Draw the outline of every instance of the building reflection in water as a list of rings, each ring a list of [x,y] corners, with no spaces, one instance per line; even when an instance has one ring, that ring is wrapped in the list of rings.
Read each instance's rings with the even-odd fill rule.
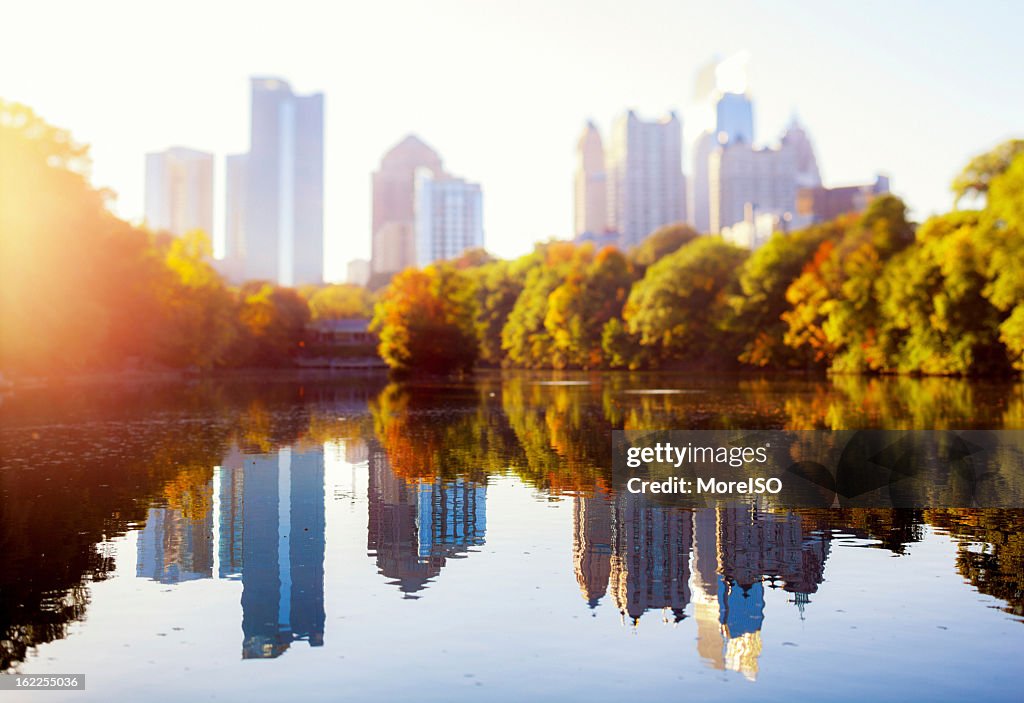
[[[464,557],[473,547],[484,544],[486,525],[486,486],[460,478],[449,480],[441,478],[406,480],[395,473],[383,449],[374,443],[369,447],[368,508],[368,524],[367,545],[368,555],[375,558],[379,571],[407,597],[414,598],[444,567],[447,559]]]
[[[242,581],[242,658],[277,658],[295,641],[306,641],[311,646],[323,645],[325,619],[324,600],[325,503],[324,496],[324,460],[322,448],[298,451],[285,447],[268,454],[244,454],[233,448],[205,488],[216,501],[216,546],[214,538],[214,500],[202,519],[188,518],[175,508],[152,508],[138,542],[138,575],[169,583],[213,576],[215,553],[217,577]]]
[[[213,572],[212,505],[199,517],[186,516],[181,508],[155,507],[148,510],[145,526],[138,536],[136,573],[138,577],[147,578],[164,583],[175,583],[211,577]]]
[[[801,611],[823,579],[824,564],[830,550],[828,533],[805,530],[801,515],[765,513],[750,505],[738,504],[691,510],[653,506],[634,494],[622,493],[612,498],[598,488],[590,494],[574,497],[574,567],[582,595],[593,608],[610,587],[613,602],[625,621],[636,627],[645,611],[661,609],[666,621],[677,622],[685,618],[687,605],[691,603],[697,632],[697,653],[713,668],[740,672],[751,681],[757,677],[765,603],[764,588],[781,588],[794,594],[793,601]]]

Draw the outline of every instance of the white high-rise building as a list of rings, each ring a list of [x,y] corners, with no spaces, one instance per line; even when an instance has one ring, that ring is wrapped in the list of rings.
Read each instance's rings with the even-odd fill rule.
[[[466,250],[484,247],[482,199],[482,191],[479,185],[462,179],[444,175],[438,177],[430,169],[424,168],[416,171],[415,186],[415,234],[417,265],[422,266],[438,261],[456,258]]]
[[[686,189],[682,166],[681,122],[674,112],[658,121],[642,121],[632,110],[614,123],[607,153],[608,211],[608,226],[619,233],[621,246],[628,247],[636,245],[658,227],[686,220]]]
[[[347,267],[347,271],[346,282],[353,285],[366,286],[369,281],[371,273],[371,262],[366,259],[353,259],[348,262]]]
[[[436,178],[444,175],[441,156],[417,136],[410,134],[384,154],[378,170],[372,175],[373,202],[371,240],[372,250],[371,261],[372,273],[391,274],[416,265],[415,214],[415,178],[419,169],[426,169]]]
[[[295,95],[288,83],[276,78],[253,78],[251,86],[252,104],[250,150],[244,162],[244,277],[249,280],[257,279],[268,280],[287,286],[322,283],[323,277],[323,97],[320,93],[303,96]]]
[[[718,145],[715,132],[705,131],[698,138],[694,146],[694,164],[692,178],[692,196],[690,202],[691,223],[696,231],[703,234],[710,232],[710,187],[708,170],[709,158]]]
[[[794,121],[782,138],[778,148],[755,148],[743,142],[728,143],[720,146],[710,155],[708,164],[710,216],[710,231],[717,233],[728,227],[744,221],[752,221],[763,214],[792,218],[796,211],[796,197],[798,189],[819,184],[820,178],[812,146],[803,129]]]
[[[161,152],[146,154],[145,195],[145,216],[148,226],[155,231],[166,231],[178,236],[197,229],[212,237],[213,223],[213,189],[214,167],[212,154],[181,147],[174,147]]]
[[[225,252],[222,269],[230,281],[240,282],[244,279],[246,246],[245,233],[245,209],[247,182],[247,170],[248,154],[236,154],[226,156],[225,167],[226,176],[225,199]]]
[[[577,162],[575,180],[575,236],[580,237],[586,235],[603,235],[607,229],[607,184],[605,168],[605,156],[601,135],[593,122],[588,122],[577,146]]]

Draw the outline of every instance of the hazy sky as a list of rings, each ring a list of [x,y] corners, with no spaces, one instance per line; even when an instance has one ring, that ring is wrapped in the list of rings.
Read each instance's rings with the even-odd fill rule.
[[[574,147],[584,121],[591,117],[604,129],[626,107],[651,117],[676,108],[683,117],[687,139],[686,170],[691,171],[689,143],[706,125],[707,113],[693,103],[695,72],[713,56],[748,50],[758,140],[773,141],[795,110],[814,141],[824,181],[831,185],[870,180],[878,170],[891,174],[893,187],[920,217],[950,206],[948,183],[968,157],[1010,136],[1024,136],[1023,42],[1024,6],[1010,2],[798,2],[794,0],[604,2],[588,0],[306,2],[302,1],[42,2],[7,3],[0,35],[0,97],[28,104],[93,147],[94,181],[118,192],[117,211],[126,218],[142,218],[144,153],[177,144],[216,152],[219,180],[223,179],[222,155],[248,149],[249,75],[270,74],[287,78],[298,92],[325,92],[327,275],[342,278],[346,260],[369,254],[370,176],[382,153],[410,131],[438,149],[449,172],[483,183],[487,248],[503,256],[524,253],[536,239],[571,236]],[[216,229],[222,229],[222,202],[218,202]]]

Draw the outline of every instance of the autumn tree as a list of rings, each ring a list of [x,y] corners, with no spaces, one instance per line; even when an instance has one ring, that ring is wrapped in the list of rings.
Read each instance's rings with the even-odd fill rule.
[[[438,373],[467,370],[473,366],[478,356],[474,323],[476,308],[472,279],[464,272],[442,262],[422,269],[407,269],[394,277],[376,305],[371,328],[380,333],[379,353],[389,367],[398,372],[424,371]]]
[[[564,281],[549,294],[544,326],[553,341],[549,365],[555,368],[571,368],[590,369],[603,367],[602,335],[607,322],[620,316],[634,277],[632,265],[618,249],[606,247],[589,263],[575,260]]]
[[[506,352],[508,365],[531,368],[544,368],[550,366],[555,344],[549,329],[544,325],[548,312],[549,296],[560,286],[571,269],[587,264],[593,257],[593,246],[589,244],[579,247],[569,242],[553,242],[538,246],[536,265],[532,266],[526,276],[523,289],[509,315],[502,332],[502,349]]]
[[[165,258],[167,273],[159,290],[161,313],[158,344],[155,353],[164,362],[176,367],[189,366],[209,368],[226,363],[231,349],[239,335],[234,297],[210,263],[212,256],[212,247],[205,233],[197,230],[172,240]]]
[[[784,338],[785,343],[796,350],[808,353],[834,371],[849,372],[881,371],[885,369],[886,358],[878,343],[879,302],[874,286],[887,260],[913,242],[914,229],[906,217],[906,206],[898,197],[887,195],[875,199],[863,214],[846,230],[838,241],[828,239],[823,242],[805,270],[789,287],[786,294],[790,307],[782,316],[788,326]]]
[[[310,313],[312,321],[329,320],[334,320],[369,317],[372,313],[373,303],[373,296],[365,287],[349,284],[325,285],[311,292],[308,299]]]
[[[777,232],[748,258],[738,272],[737,291],[730,299],[727,314],[727,326],[742,340],[738,358],[740,362],[754,366],[772,368],[805,367],[811,360],[782,343],[787,326],[782,317],[789,305],[786,298],[786,290],[799,277],[817,249],[827,240],[837,240],[842,232],[842,221],[810,227],[793,233]]]
[[[308,305],[296,290],[261,281],[251,281],[242,286],[238,291],[237,316],[240,332],[232,353],[233,364],[244,366],[280,366],[288,364],[301,349],[305,341],[305,328],[310,318]]]

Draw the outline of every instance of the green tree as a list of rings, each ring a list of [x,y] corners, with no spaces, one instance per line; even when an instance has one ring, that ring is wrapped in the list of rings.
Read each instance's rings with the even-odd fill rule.
[[[640,345],[651,350],[656,361],[714,359],[719,361],[732,358],[728,336],[720,324],[723,319],[730,285],[734,280],[735,273],[747,256],[745,251],[717,237],[701,237],[651,265],[643,279],[634,284],[622,314],[627,331],[635,336]]]
[[[548,365],[557,368],[571,368],[590,369],[603,367],[602,336],[606,323],[620,315],[633,279],[633,269],[624,255],[613,247],[606,247],[599,252],[591,263],[575,260],[564,281],[549,294],[544,326],[552,340],[552,352]]]
[[[554,341],[545,323],[547,317],[549,298],[553,291],[560,286],[570,270],[590,262],[593,256],[593,246],[589,244],[579,247],[569,242],[553,242],[538,246],[537,256],[539,263],[531,267],[526,276],[523,289],[511,311],[502,332],[502,348],[506,353],[509,365],[531,368],[544,368],[550,366],[554,350]]]
[[[993,179],[1008,170],[1010,166],[1024,151],[1024,139],[1012,139],[1004,142],[988,152],[979,155],[972,159],[955,179],[951,186],[958,204],[964,197],[973,197],[984,196],[988,193],[990,185]]]
[[[699,235],[695,230],[685,223],[676,223],[663,226],[657,229],[629,251],[629,258],[641,275],[650,266],[663,257],[676,251],[681,247],[697,238]]]
[[[999,327],[1000,339],[1006,347],[1013,367],[1024,372],[1024,152],[1018,153],[1006,170],[993,176],[982,218],[982,245],[986,264],[985,273],[988,282],[983,295],[999,310],[1002,317]]]
[[[538,262],[534,253],[514,261],[495,261],[468,271],[474,280],[477,301],[475,327],[481,362],[491,366],[500,366],[505,358],[502,346],[502,330],[524,287],[527,271]]]
[[[347,284],[328,285],[315,290],[308,298],[311,317],[312,321],[329,320],[334,320],[369,317],[372,313],[373,303],[373,296],[368,290],[360,286]]]
[[[890,259],[876,285],[876,296],[880,303],[879,347],[885,356],[884,370],[935,375],[959,375],[1007,371],[1006,353],[998,339],[998,311],[982,295],[985,285],[984,258],[978,244],[979,214],[975,212],[954,212],[932,218],[922,225],[917,234],[917,242]]]

